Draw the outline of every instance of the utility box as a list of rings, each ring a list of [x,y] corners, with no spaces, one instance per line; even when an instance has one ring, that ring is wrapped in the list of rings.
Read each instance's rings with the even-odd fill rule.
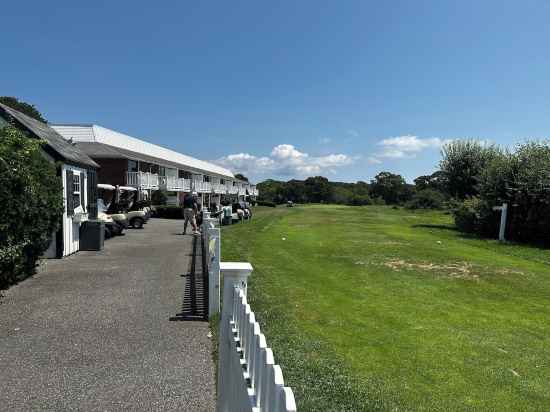
[[[80,242],[79,249],[82,251],[98,251],[102,250],[104,246],[104,242],[105,226],[104,222],[97,220],[89,220],[82,223],[80,227]]]

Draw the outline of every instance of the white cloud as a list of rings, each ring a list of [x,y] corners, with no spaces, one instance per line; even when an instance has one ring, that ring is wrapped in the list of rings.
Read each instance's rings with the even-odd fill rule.
[[[406,135],[384,139],[377,144],[382,147],[382,151],[375,156],[378,158],[413,158],[420,152],[426,149],[438,149],[451,140],[445,140],[438,138],[426,138],[422,139],[412,135]]]
[[[242,173],[248,176],[258,177],[262,176],[297,177],[304,177],[321,174],[327,172],[334,173],[336,168],[351,165],[354,161],[353,157],[343,154],[331,154],[323,156],[310,156],[309,154],[299,151],[295,146],[288,144],[282,144],[274,147],[269,156],[258,157],[247,153],[232,154],[221,158],[215,161],[215,162],[236,172]]]
[[[328,144],[332,142],[332,139],[328,137],[324,137],[324,138],[319,139],[319,143],[322,144]]]
[[[359,132],[355,130],[351,129],[347,131],[348,135],[350,135],[352,137],[357,137],[359,136]]]
[[[379,159],[373,156],[367,158],[367,163],[371,165],[380,164],[383,162]]]

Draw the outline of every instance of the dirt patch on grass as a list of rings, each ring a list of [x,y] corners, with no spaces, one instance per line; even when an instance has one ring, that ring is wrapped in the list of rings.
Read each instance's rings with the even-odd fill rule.
[[[479,280],[479,278],[489,274],[506,275],[513,274],[520,275],[524,275],[524,273],[520,271],[509,269],[499,269],[484,267],[480,265],[475,265],[468,262],[457,262],[445,264],[429,262],[413,262],[397,259],[392,259],[383,263],[383,265],[395,271],[408,270],[419,270],[429,272],[436,272],[440,275],[453,278],[475,280]]]

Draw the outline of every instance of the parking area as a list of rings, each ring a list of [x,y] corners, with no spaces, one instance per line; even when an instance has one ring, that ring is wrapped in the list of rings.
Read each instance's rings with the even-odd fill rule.
[[[125,235],[107,240],[102,252],[81,252],[64,259],[46,261],[39,274],[9,289],[0,302],[0,410],[22,410],[153,411],[160,410],[207,411],[215,410],[215,375],[207,322],[185,322],[169,321],[181,310],[185,280],[182,276],[189,268],[192,241],[191,235],[182,236],[183,221],[151,219],[144,229],[126,231]]]

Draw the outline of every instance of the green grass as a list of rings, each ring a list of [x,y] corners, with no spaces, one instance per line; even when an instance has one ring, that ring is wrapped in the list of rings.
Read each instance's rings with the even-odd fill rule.
[[[222,233],[222,260],[249,260],[255,268],[249,284],[249,299],[288,384],[293,387],[300,410],[478,410],[513,411],[550,409],[550,250],[466,237],[455,231],[450,217],[440,212],[413,212],[382,207],[313,206],[292,208],[258,208],[252,223],[225,227]]]

